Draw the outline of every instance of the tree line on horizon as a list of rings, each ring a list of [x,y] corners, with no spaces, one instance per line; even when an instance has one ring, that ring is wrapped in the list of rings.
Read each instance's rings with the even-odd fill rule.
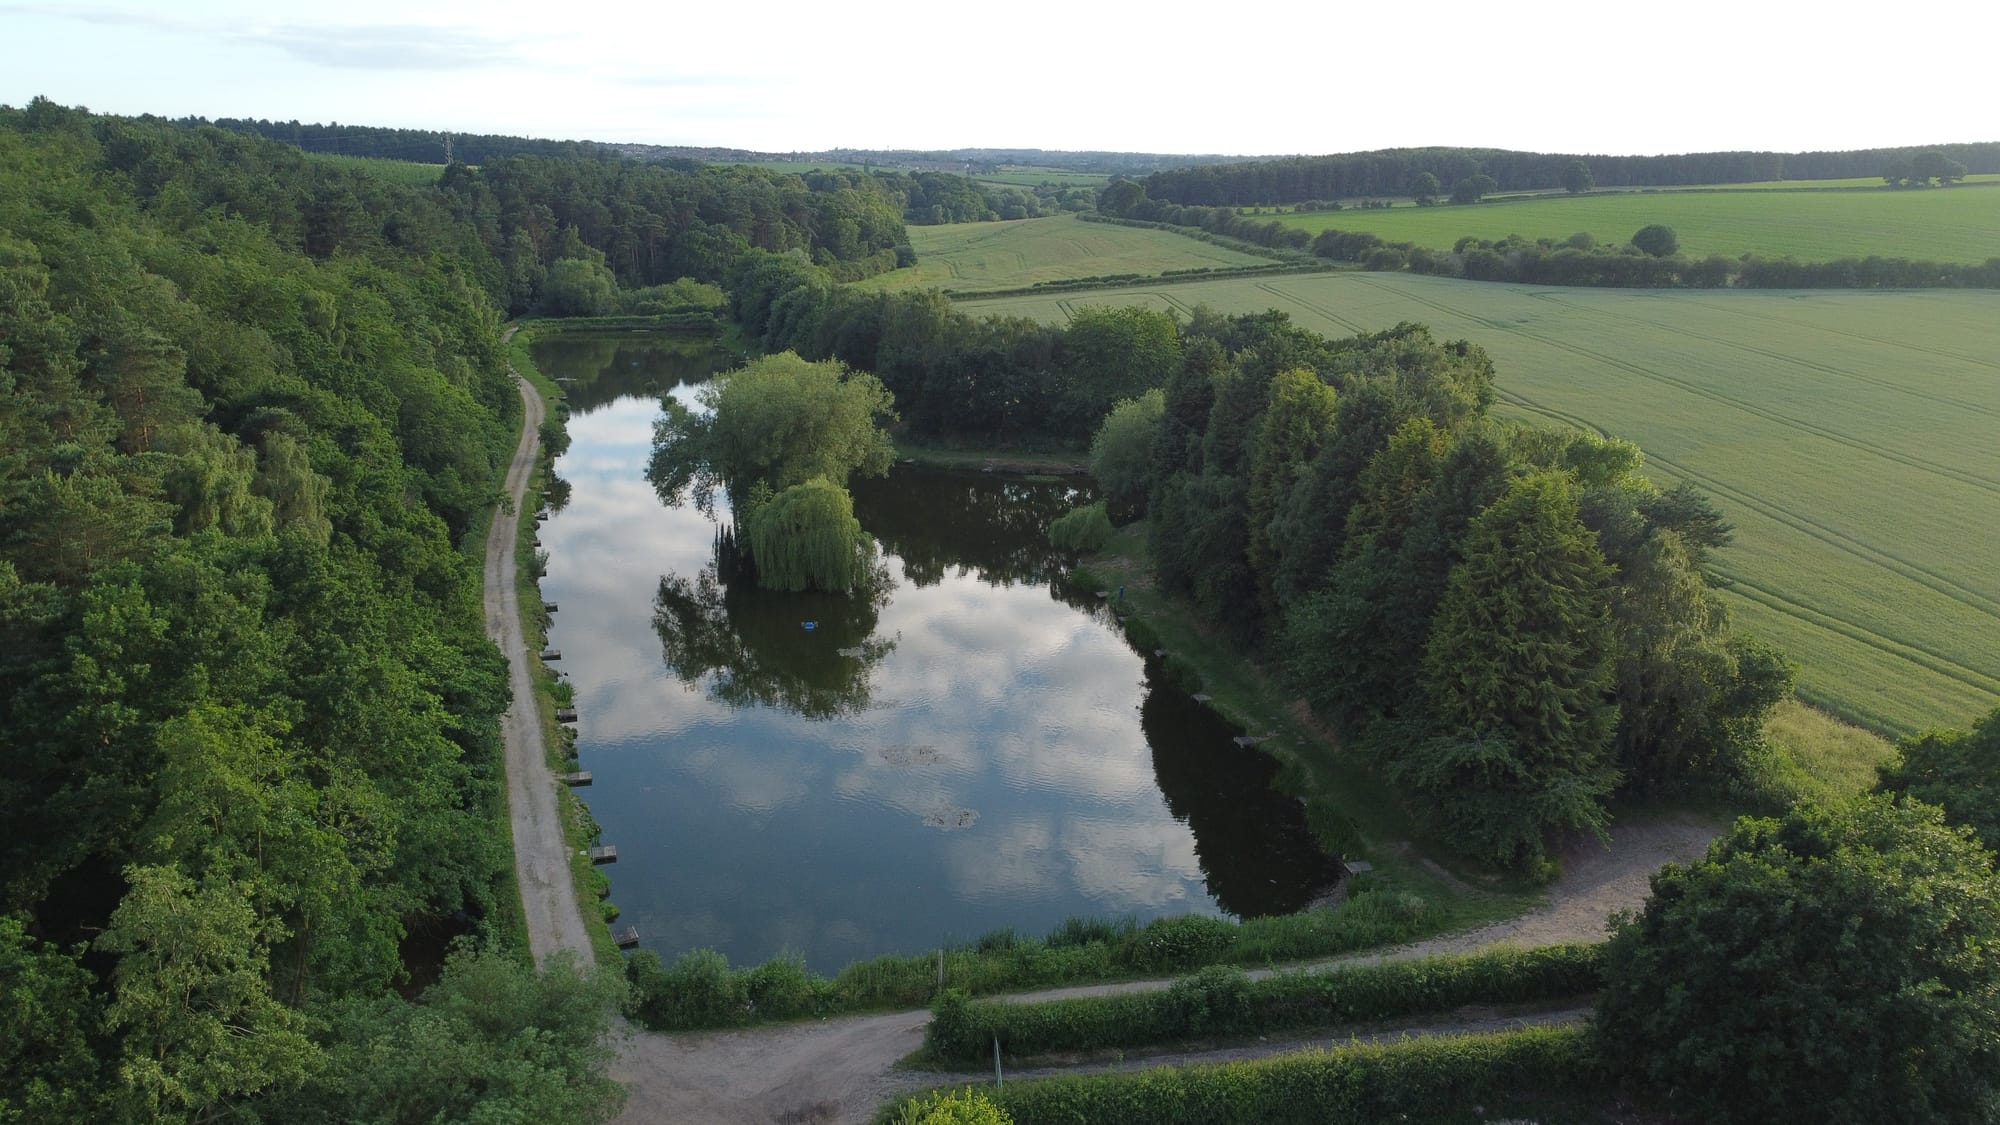
[[[1798,180],[1876,178],[1900,166],[1905,177],[1915,174],[1907,165],[1924,154],[1935,153],[1942,161],[1932,175],[1959,164],[1960,174],[2000,172],[2000,141],[1827,152],[1780,153],[1742,151],[1643,156],[1537,153],[1485,148],[1414,148],[1201,166],[1156,172],[1139,181],[1152,199],[1174,204],[1235,207],[1392,196],[1416,196],[1419,177],[1430,175],[1444,192],[1473,177],[1486,176],[1495,184],[1486,191],[1572,191],[1572,164],[1584,164],[1596,188],[1663,187]]]

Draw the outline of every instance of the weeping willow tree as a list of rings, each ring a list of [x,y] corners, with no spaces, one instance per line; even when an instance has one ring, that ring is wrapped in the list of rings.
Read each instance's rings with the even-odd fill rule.
[[[788,488],[755,504],[747,521],[748,538],[760,585],[768,589],[795,592],[809,590],[846,592],[863,583],[871,572],[873,542],[862,530],[853,513],[851,497],[844,488],[823,478],[815,478]]]

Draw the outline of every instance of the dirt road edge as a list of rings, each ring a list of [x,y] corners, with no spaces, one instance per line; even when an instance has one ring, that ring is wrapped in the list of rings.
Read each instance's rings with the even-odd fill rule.
[[[483,599],[487,635],[499,646],[508,663],[511,702],[502,719],[513,852],[530,951],[538,967],[559,950],[572,950],[584,965],[592,960],[592,949],[575,896],[556,780],[549,767],[516,591],[518,576],[516,561],[521,509],[535,468],[539,430],[545,414],[541,395],[513,372],[523,405],[522,432],[505,477],[503,502],[493,519],[486,544]]]

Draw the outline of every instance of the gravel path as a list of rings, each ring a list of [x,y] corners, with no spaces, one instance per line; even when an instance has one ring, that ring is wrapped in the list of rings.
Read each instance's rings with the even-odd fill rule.
[[[517,594],[516,546],[520,527],[517,519],[535,463],[539,428],[545,414],[541,396],[515,375],[524,408],[523,430],[505,478],[506,503],[496,510],[488,536],[485,563],[484,606],[487,633],[507,657],[512,700],[502,722],[515,864],[532,954],[538,966],[559,950],[574,950],[580,963],[589,964],[592,952],[575,896],[555,778],[547,763],[547,753],[529,666]]]
[[[664,1035],[626,1028],[610,1074],[630,1091],[622,1123],[864,1123],[878,1105],[899,1093],[949,1080],[948,1075],[895,1069],[895,1063],[920,1047],[928,1011],[912,1011],[739,1031]],[[1648,876],[1666,862],[1695,859],[1724,825],[1689,813],[1620,822],[1608,848],[1592,840],[1572,846],[1564,855],[1564,875],[1550,888],[1547,903],[1519,918],[1370,955],[1329,961],[1326,965],[1419,957],[1506,944],[1533,946],[1602,938],[1611,912],[1639,908],[1648,893]],[[1262,1056],[1329,1042],[1323,1038],[1278,1040],[1201,1052],[1167,1052],[1115,1064],[1093,1063],[1078,1070],[1173,1064]],[[1515,1017],[1461,1013],[1450,1020],[1400,1027],[1382,1036],[1497,1030],[1533,1023],[1568,1023],[1587,1016],[1585,1009]],[[1171,980],[1151,980],[1027,993],[1014,999],[1044,999],[1163,988]],[[1022,1075],[1057,1072],[1045,1068]]]

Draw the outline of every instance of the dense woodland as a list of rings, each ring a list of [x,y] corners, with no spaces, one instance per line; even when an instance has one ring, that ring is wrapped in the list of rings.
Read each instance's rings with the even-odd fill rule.
[[[1598,188],[1626,188],[1873,177],[1923,151],[1937,151],[1974,173],[2000,172],[2000,142],[1808,153],[1730,152],[1642,156],[1551,154],[1472,148],[1417,148],[1202,166],[1151,173],[1142,182],[1151,198],[1181,205],[1238,206],[1298,203],[1308,201],[1420,195],[1419,177],[1429,175],[1447,193],[1460,181],[1483,175],[1496,182],[1487,191],[1553,191],[1571,187],[1564,177],[1574,162],[1583,161]]]
[[[42,103],[0,113],[0,741],[0,1020],[0,1120],[463,1119],[479,1104],[552,1119],[582,1119],[616,1101],[597,1072],[606,984],[584,986],[574,969],[545,980],[494,947],[512,896],[497,715],[507,702],[504,664],[481,630],[479,565],[462,549],[489,510],[521,408],[502,359],[483,246],[423,200],[324,169],[271,142],[102,118]],[[439,970],[447,941],[472,943]]]

